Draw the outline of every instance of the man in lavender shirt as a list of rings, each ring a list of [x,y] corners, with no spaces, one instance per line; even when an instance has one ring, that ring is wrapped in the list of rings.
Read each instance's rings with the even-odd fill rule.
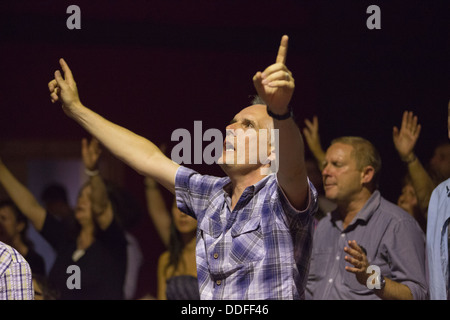
[[[312,255],[307,286],[307,298],[316,300],[371,299],[427,299],[427,284],[425,270],[425,236],[416,221],[404,210],[383,198],[378,190],[378,178],[381,166],[381,160],[377,151],[369,141],[359,137],[342,137],[332,141],[331,145],[327,150],[322,174],[326,196],[337,204],[337,208],[319,221],[314,234]]]

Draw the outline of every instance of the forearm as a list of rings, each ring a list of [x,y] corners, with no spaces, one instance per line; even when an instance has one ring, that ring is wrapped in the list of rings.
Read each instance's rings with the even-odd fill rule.
[[[385,287],[381,290],[375,290],[376,295],[382,299],[385,300],[413,300],[413,296],[408,286],[402,284],[387,278],[385,278],[386,282]]]
[[[4,164],[0,160],[0,182],[12,200],[17,206],[31,222],[36,229],[36,230],[41,231],[43,227],[46,215],[45,209],[40,205],[36,199],[28,189],[20,182],[16,179]]]
[[[415,190],[420,209],[426,216],[428,205],[431,195],[433,191],[436,186],[427,172],[417,157],[415,159],[407,164],[409,174],[411,178],[414,189]]]
[[[107,120],[91,110],[80,104],[75,108],[72,108],[72,112],[71,117],[96,138],[119,159],[141,174],[147,176],[153,177],[171,191],[174,192],[174,182],[176,169],[176,165],[161,152],[158,147],[148,140],[126,129]]]
[[[285,120],[278,120],[274,119],[274,127],[279,133],[279,152],[278,156],[279,166],[277,176],[279,181],[292,205],[300,210],[305,208],[308,191],[307,176],[304,159],[304,146],[302,137],[299,129],[293,119],[292,118]]]
[[[167,208],[160,190],[156,181],[150,178],[146,178],[145,183],[145,192],[147,205],[147,209],[150,217],[154,225],[156,230],[165,246],[168,247],[169,243],[170,233],[170,214]]]
[[[101,176],[98,174],[90,177],[91,193],[90,198],[93,215],[101,229],[103,230],[107,229],[110,224],[113,220],[113,210],[110,202],[108,196],[106,186]]]
[[[92,211],[97,215],[103,213],[106,208],[108,204],[108,197],[105,184],[103,180],[99,174],[90,177],[90,182],[92,190],[91,195]]]

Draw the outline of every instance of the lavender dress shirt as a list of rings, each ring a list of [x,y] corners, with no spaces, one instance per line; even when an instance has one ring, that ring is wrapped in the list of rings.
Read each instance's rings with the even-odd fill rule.
[[[344,231],[342,218],[334,211],[319,221],[313,240],[313,250],[307,286],[307,299],[322,300],[358,300],[380,299],[372,290],[358,282],[355,275],[345,270],[345,266],[353,266],[343,258],[348,254],[343,250],[350,240],[354,240],[367,251],[367,257],[370,265],[378,266],[383,276],[390,279],[408,286],[412,293],[414,299],[427,299],[427,285],[425,267],[425,236],[415,219],[402,209],[382,197],[376,190]]]

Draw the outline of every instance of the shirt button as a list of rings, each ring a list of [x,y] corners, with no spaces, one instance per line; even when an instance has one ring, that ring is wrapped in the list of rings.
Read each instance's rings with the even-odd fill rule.
[[[217,280],[216,283],[218,286],[221,285],[221,280]]]
[[[213,254],[214,259],[217,259],[219,255],[217,254],[219,253],[214,253],[214,256]]]
[[[339,260],[340,258],[340,256],[336,256],[336,260]]]
[[[334,282],[333,281],[333,279],[331,278],[327,281],[330,283]]]
[[[344,236],[345,238],[345,234],[341,234],[342,239]]]

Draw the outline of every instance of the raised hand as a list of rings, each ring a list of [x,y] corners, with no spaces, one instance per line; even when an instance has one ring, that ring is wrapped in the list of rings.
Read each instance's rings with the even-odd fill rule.
[[[101,151],[100,144],[98,140],[94,138],[88,143],[88,139],[84,138],[82,140],[82,157],[85,168],[92,171],[97,170],[98,163],[99,157],[100,159]]]
[[[400,131],[395,125],[393,128],[393,141],[396,149],[400,157],[403,161],[407,161],[414,156],[414,148],[420,134],[421,126],[418,122],[418,117],[411,112],[405,111],[403,115]]]
[[[62,76],[60,71],[58,69],[54,74],[55,78],[48,83],[48,87],[50,92],[50,96],[52,103],[59,101],[63,104],[63,108],[65,112],[69,115],[71,115],[71,110],[73,106],[80,102],[77,87],[71,71],[64,59],[60,59],[59,62],[62,70],[64,74],[64,77]]]
[[[324,164],[322,163],[325,157],[325,153],[322,148],[320,140],[319,132],[319,128],[318,117],[314,115],[312,123],[310,120],[306,119],[305,122],[306,127],[303,129],[303,133],[308,146],[319,164],[320,168]]]
[[[295,86],[295,82],[291,72],[288,69],[285,64],[286,60],[288,45],[288,36],[284,35],[282,38],[276,59],[276,62],[268,67],[262,72],[258,72],[254,75],[253,80],[255,88],[258,94],[267,104],[275,114],[285,114],[289,103],[293,94]]]
[[[355,240],[351,241],[347,241],[349,246],[344,248],[344,250],[348,255],[344,257],[346,261],[353,265],[353,267],[347,266],[346,265],[345,270],[354,274],[360,284],[365,285],[367,284],[367,280],[370,275],[367,273],[367,269],[369,266],[368,260],[366,254],[363,249],[359,246]]]

